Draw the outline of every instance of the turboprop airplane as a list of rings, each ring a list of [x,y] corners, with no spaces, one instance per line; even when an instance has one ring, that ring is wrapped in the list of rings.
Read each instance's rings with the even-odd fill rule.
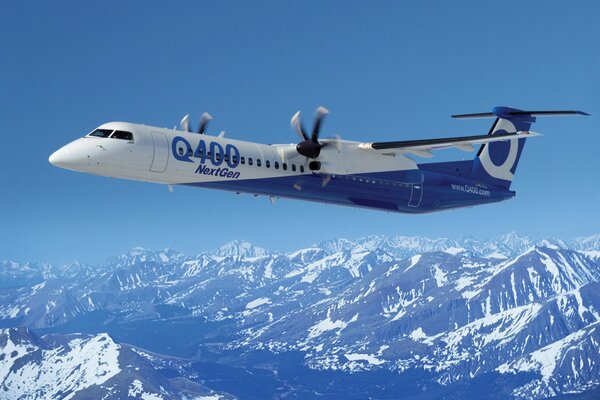
[[[59,149],[48,158],[50,163],[61,168],[104,176],[165,184],[193,186],[269,196],[272,202],[277,198],[289,198],[404,213],[423,213],[502,201],[516,196],[510,187],[527,138],[540,135],[529,130],[537,116],[556,115],[590,115],[580,111],[525,111],[507,107],[496,107],[489,113],[453,115],[452,118],[496,118],[488,134],[434,139],[364,143],[339,139],[319,139],[323,119],[329,112],[321,106],[316,111],[313,128],[309,136],[303,125],[298,111],[291,119],[291,125],[300,137],[299,144],[262,144],[225,138],[223,133],[217,136],[205,134],[211,116],[203,113],[197,132],[190,132],[188,115],[181,122],[181,131],[125,122],[109,122]],[[423,163],[414,159],[433,157],[433,151],[450,148],[471,152],[475,150],[474,145],[481,145],[475,157],[467,161]]]

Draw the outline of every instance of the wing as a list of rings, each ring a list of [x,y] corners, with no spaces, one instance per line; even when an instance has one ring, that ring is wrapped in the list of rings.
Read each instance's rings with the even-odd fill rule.
[[[540,132],[520,131],[518,132],[510,132],[502,133],[470,136],[417,140],[367,143],[362,143],[358,146],[363,149],[379,151],[386,151],[387,153],[406,152],[422,157],[432,157],[431,150],[451,148],[456,148],[460,150],[469,152],[474,150],[473,145],[515,139],[526,138],[534,136],[541,136]]]

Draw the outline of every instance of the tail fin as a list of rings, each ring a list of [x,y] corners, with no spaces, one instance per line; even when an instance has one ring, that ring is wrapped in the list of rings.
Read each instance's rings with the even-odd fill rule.
[[[486,183],[504,188],[509,189],[525,144],[525,139],[510,139],[510,140],[488,143],[481,146],[472,164],[472,178]],[[490,135],[501,133],[524,131],[529,131],[531,124],[536,121],[535,115],[589,115],[579,111],[525,111],[507,107],[495,107],[492,113],[453,115],[452,118],[466,118],[497,117],[489,132]]]

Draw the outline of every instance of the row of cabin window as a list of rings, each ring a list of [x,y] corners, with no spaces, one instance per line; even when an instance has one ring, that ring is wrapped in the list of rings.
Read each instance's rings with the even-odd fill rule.
[[[273,165],[276,170],[280,168],[280,163],[274,160]],[[281,164],[282,170],[288,170],[288,164],[284,162]],[[262,159],[256,159],[256,166],[261,167],[262,165]],[[270,160],[265,160],[265,167],[270,169],[271,165]],[[243,156],[239,158],[241,164],[245,164],[247,160]],[[250,157],[247,159],[248,165],[253,166],[253,159]],[[296,164],[291,164],[291,169],[294,173],[297,169]],[[304,173],[304,166],[300,164],[299,168],[300,172]],[[237,161],[235,156],[233,156],[233,160],[234,164]]]
[[[246,165],[246,158],[242,155],[239,160],[241,164]],[[215,153],[215,161],[220,161],[221,157],[221,153]],[[276,160],[273,164],[275,169],[279,169],[281,164]],[[281,163],[282,170],[288,170],[288,164],[284,162],[285,163]],[[256,166],[261,167],[262,165],[262,159],[256,159]],[[271,164],[270,160],[265,160],[265,168],[270,168]],[[253,158],[250,157],[247,159],[248,165],[253,166]],[[291,164],[291,170],[294,172],[298,170],[296,164]],[[299,170],[302,174],[305,170],[304,165],[300,165]],[[237,163],[237,157],[234,155],[232,158],[233,164]],[[229,155],[224,155],[224,161],[227,162],[229,161]],[[207,158],[211,158],[211,153],[207,151]],[[190,156],[193,154],[190,150]]]

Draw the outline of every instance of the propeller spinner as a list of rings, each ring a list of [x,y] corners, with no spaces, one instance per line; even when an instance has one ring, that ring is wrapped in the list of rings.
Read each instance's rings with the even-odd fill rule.
[[[320,143],[318,140],[321,124],[325,116],[329,114],[328,110],[321,106],[317,108],[315,115],[314,123],[310,138],[308,136],[300,117],[300,111],[295,113],[291,120],[291,125],[302,140],[296,147],[298,153],[308,158],[316,159],[320,155],[321,148],[325,147],[329,143]]]

